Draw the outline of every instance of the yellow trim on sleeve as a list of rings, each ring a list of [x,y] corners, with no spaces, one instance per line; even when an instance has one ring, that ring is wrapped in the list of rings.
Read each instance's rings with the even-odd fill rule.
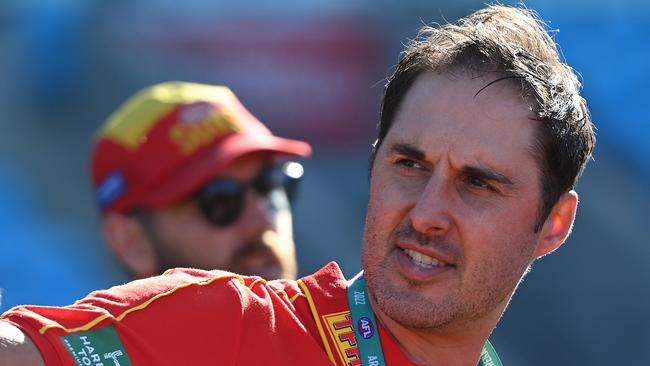
[[[329,358],[333,365],[336,365],[330,346],[320,322],[320,317],[317,311],[314,303],[308,288],[300,278],[297,282],[300,287],[303,291],[308,302],[311,311],[315,321],[324,345]]]
[[[153,297],[139,305],[126,310],[116,317],[113,317],[110,313],[102,315],[79,327],[73,328],[66,328],[60,325],[47,325],[40,328],[39,333],[43,334],[50,329],[57,328],[62,330],[67,333],[71,333],[89,330],[100,322],[108,318],[113,318],[118,321],[122,320],[129,314],[135,311],[144,309],[150,305],[153,301],[170,295],[180,289],[195,285],[201,286],[208,285],[219,279],[238,279],[241,284],[245,284],[243,280],[240,276],[230,274],[209,279],[203,282],[197,282],[187,283],[171,289],[163,293],[161,293]]]
[[[293,297],[288,300],[292,303],[296,301],[295,300],[299,297],[302,297],[307,298],[303,293],[296,293]]]
[[[259,283],[266,283],[266,280],[262,278],[258,278],[249,285],[248,288],[252,290],[254,286],[258,284]]]

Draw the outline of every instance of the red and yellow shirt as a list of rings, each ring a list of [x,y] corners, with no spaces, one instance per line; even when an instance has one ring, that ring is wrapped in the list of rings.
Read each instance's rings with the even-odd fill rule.
[[[286,280],[267,281],[255,276],[242,276],[222,271],[205,271],[193,269],[177,269],[168,271],[164,275],[136,281],[106,290],[94,292],[72,305],[64,307],[22,306],[9,310],[0,318],[22,329],[35,342],[47,366],[69,365],[100,366],[213,364],[219,365],[361,365],[347,301],[347,287],[345,279],[336,263],[332,262],[314,274],[296,281]],[[411,365],[388,333],[378,326],[387,365]]]

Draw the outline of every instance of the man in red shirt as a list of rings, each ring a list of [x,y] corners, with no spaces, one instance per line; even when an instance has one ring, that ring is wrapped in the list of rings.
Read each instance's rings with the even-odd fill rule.
[[[270,281],[226,272],[178,269],[161,276],[94,293],[67,308],[19,307],[3,315],[5,348],[0,347],[0,357],[6,364],[47,365],[163,365],[194,364],[249,365],[443,365],[448,366],[501,365],[488,339],[521,279],[536,259],[557,249],[569,235],[577,207],[576,181],[589,158],[596,140],[589,114],[573,71],[560,60],[556,47],[537,18],[525,9],[491,5],[454,24],[424,29],[420,39],[410,44],[386,87],[378,136],[372,154],[369,203],[363,242],[363,272],[346,282],[335,263],[297,281],[285,280]]]

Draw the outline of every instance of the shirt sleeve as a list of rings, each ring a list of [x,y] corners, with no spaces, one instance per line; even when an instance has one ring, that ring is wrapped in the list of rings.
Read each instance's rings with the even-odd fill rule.
[[[241,289],[245,280],[231,273],[219,271],[207,271],[183,269],[169,271],[164,275],[136,281],[106,290],[91,293],[85,298],[65,307],[24,306],[14,308],[2,315],[1,320],[10,322],[25,332],[35,343],[48,366],[61,365],[169,365],[192,364],[232,364],[236,358],[242,330],[243,305]]]

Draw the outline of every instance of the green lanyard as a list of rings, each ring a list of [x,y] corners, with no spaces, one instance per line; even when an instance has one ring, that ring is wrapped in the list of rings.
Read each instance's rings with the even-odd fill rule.
[[[348,300],[356,339],[363,366],[386,366],[380,341],[374,313],[369,303],[366,286],[366,282],[363,276],[363,272],[361,272],[350,281],[348,289]],[[480,356],[479,362],[477,366],[503,366],[495,350],[488,340],[486,342]]]

